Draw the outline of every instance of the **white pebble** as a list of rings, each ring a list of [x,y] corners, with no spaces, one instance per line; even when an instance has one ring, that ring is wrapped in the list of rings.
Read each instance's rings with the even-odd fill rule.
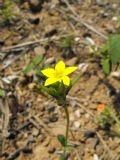
[[[82,73],[86,72],[87,69],[89,65],[86,63],[82,63],[78,65],[78,69],[82,71],[80,72],[84,72]]]
[[[97,154],[94,154],[93,159],[94,160],[100,160]]]
[[[86,37],[86,39],[89,43],[90,45],[94,46],[95,44],[95,42],[93,41],[94,40],[89,37]]]
[[[81,39],[78,37],[76,37],[75,40],[77,42]]]
[[[113,77],[120,77],[120,73],[118,72],[112,72],[111,75]]]
[[[113,21],[118,21],[118,18],[117,17],[113,17],[112,20]]]
[[[81,114],[80,115],[80,110],[76,110],[75,112],[75,116],[78,118],[80,118]]]
[[[75,121],[74,124],[74,126],[76,130],[80,128],[80,122],[79,121]]]

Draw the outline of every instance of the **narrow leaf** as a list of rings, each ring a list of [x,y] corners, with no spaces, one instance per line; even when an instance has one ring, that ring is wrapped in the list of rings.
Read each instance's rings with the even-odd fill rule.
[[[110,64],[110,60],[108,59],[103,59],[102,61],[102,65],[103,71],[107,74],[111,73],[110,72],[110,68],[111,68]]]
[[[113,37],[110,42],[110,49],[109,47],[110,56],[112,63],[112,64],[116,64],[116,63],[120,62],[120,35],[117,35]]]
[[[65,146],[66,144],[66,140],[64,136],[65,135],[58,135],[57,137],[59,142],[60,142],[62,146]]]
[[[1,89],[0,90],[0,96],[3,97],[5,96],[5,90]]]
[[[59,160],[66,160],[65,155],[63,153],[61,156],[60,154]]]

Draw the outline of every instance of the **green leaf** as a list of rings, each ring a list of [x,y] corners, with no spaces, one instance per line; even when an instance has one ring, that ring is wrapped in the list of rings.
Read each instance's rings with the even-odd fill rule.
[[[59,143],[60,141],[61,145],[65,147],[66,145],[66,140],[64,136],[65,135],[59,135],[57,136]]]
[[[0,90],[0,95],[1,97],[5,97],[5,90],[1,89]]]
[[[34,67],[34,65],[32,63],[30,64],[24,69],[24,73],[27,74],[32,71],[32,70]]]
[[[66,160],[65,155],[63,153],[61,156],[60,154],[59,160]]]
[[[51,87],[49,88],[42,85],[40,85],[40,88],[47,92],[48,94],[56,98],[58,97],[58,95],[57,91],[53,88]]]
[[[109,51],[111,60],[112,62],[112,64],[118,64],[116,63],[120,62],[120,35],[118,35],[114,36],[112,39],[111,37]]]
[[[33,60],[32,62],[34,66],[38,65],[43,59],[43,56],[39,55],[37,55]]]
[[[65,145],[65,150],[67,151],[71,151],[73,149],[73,145],[69,144],[68,143],[66,147]]]
[[[111,64],[110,66],[110,61],[107,57],[107,59],[103,59],[102,61],[102,65],[103,71],[107,74],[111,73],[110,72]]]
[[[35,67],[41,63],[43,59],[43,56],[39,55],[37,55],[32,61],[31,63],[27,65],[28,66],[24,69],[24,73],[27,74],[32,71]]]
[[[109,45],[110,47],[110,42],[108,41],[102,48],[100,51],[103,56],[108,55]]]
[[[81,75],[77,75],[71,82],[71,84],[72,86],[76,84],[79,79],[80,79]]]

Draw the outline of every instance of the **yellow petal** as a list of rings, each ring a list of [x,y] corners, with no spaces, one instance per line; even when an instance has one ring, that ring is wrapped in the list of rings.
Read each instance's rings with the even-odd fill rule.
[[[56,78],[48,78],[45,82],[45,86],[51,85],[52,84],[58,81]]]
[[[68,86],[70,85],[70,78],[68,76],[64,76],[62,79],[64,84]]]
[[[55,69],[55,70],[59,72],[60,71],[64,71],[65,69],[65,63],[62,61],[60,61],[56,64]]]
[[[73,72],[78,68],[76,67],[67,67],[65,70],[65,75],[68,75]]]
[[[41,72],[46,76],[50,78],[50,77],[54,77],[55,73],[55,70],[52,68],[48,68],[41,71]]]

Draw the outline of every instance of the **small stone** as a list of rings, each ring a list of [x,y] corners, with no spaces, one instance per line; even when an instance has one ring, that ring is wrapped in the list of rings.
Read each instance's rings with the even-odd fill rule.
[[[78,118],[80,118],[81,114],[80,115],[80,110],[79,109],[75,111],[75,116]]]
[[[89,119],[90,118],[90,114],[87,113],[84,115],[86,119]]]
[[[116,71],[117,72],[113,72],[112,71],[111,76],[116,78],[120,77],[120,73]]]
[[[117,17],[113,17],[112,20],[113,21],[118,21],[118,18]]]
[[[35,137],[39,135],[39,130],[35,128],[33,128],[32,133],[33,137],[34,135]]]
[[[91,138],[95,136],[97,134],[93,131],[86,131],[84,134],[85,137],[87,138]]]
[[[95,44],[94,40],[92,38],[88,37],[86,37],[86,39],[90,45],[94,46]]]
[[[79,121],[75,121],[74,124],[74,129],[77,130],[79,129],[81,124],[80,123]]]
[[[52,154],[57,150],[53,147],[49,149],[48,152],[48,153]]]
[[[46,51],[45,51],[44,47],[40,46],[35,48],[34,47],[34,52],[38,55],[44,55]]]
[[[55,115],[57,114],[53,114],[49,117],[49,121],[54,123],[54,122],[58,121],[58,116]]]
[[[83,73],[87,71],[89,65],[86,63],[81,63],[78,65],[78,69]]]
[[[77,57],[74,57],[70,59],[71,60],[66,61],[66,65],[70,66],[74,66],[75,65],[77,61]]]
[[[54,112],[56,108],[57,107],[53,104],[50,104],[47,109],[49,113]]]
[[[93,156],[93,160],[100,160],[97,154],[94,154]]]
[[[48,58],[45,62],[45,64],[49,65],[47,64],[52,64],[55,60],[55,58],[53,57]]]
[[[77,43],[80,39],[80,37],[76,37],[75,40]]]

